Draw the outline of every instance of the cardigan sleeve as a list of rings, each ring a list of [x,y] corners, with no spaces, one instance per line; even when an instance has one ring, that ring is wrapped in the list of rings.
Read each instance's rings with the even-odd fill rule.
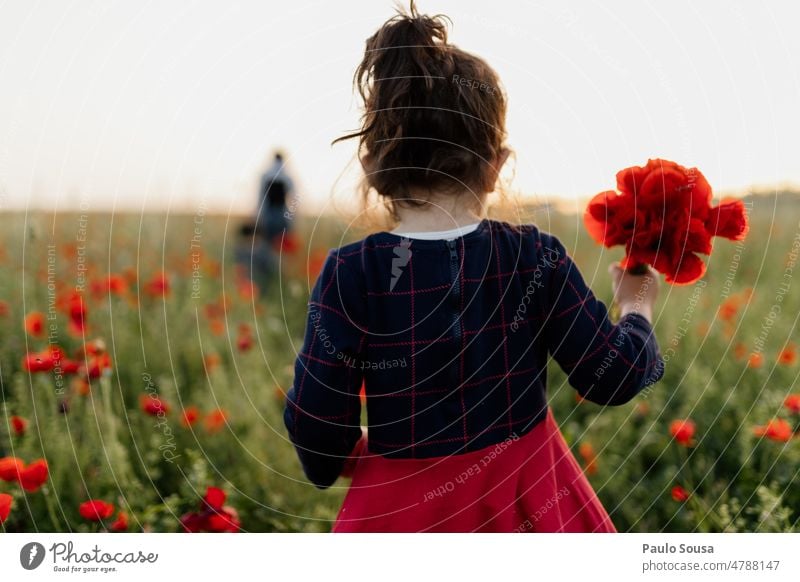
[[[563,246],[556,238],[543,236],[542,251],[552,267],[548,291],[549,312],[546,317],[545,334],[548,350],[568,376],[569,382],[586,400],[605,405],[620,405],[628,402],[644,388],[657,382],[663,376],[664,362],[660,355],[656,338],[648,320],[639,314],[629,314],[621,318],[617,324],[611,323],[605,304],[596,298]]]
[[[284,421],[307,478],[318,488],[328,488],[341,473],[347,458],[361,437],[360,418],[361,406],[359,392],[364,377],[358,364],[366,335],[364,305],[360,283],[336,252],[331,252],[312,291],[308,306],[308,314],[303,347],[296,360],[293,385],[287,393]]]

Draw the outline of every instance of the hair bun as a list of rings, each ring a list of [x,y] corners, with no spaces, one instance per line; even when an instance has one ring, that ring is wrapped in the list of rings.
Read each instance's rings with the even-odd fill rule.
[[[419,14],[413,1],[407,14],[402,9],[372,36],[366,42],[366,54],[369,61],[368,70],[368,80],[379,82],[381,79],[403,77],[423,80],[427,88],[432,88],[434,74],[430,66],[446,57],[448,44],[447,17],[442,15],[429,16]]]

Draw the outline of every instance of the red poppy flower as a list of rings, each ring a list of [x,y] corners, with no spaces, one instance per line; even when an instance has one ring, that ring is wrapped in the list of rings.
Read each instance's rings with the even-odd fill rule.
[[[737,314],[741,305],[741,299],[737,296],[730,296],[721,303],[718,309],[720,319],[727,322],[731,321]]]
[[[186,429],[194,425],[200,417],[201,413],[198,407],[192,405],[184,409],[181,420],[182,424]]]
[[[764,359],[762,353],[754,352],[750,354],[746,365],[750,368],[758,368],[762,367]]]
[[[4,523],[7,519],[9,515],[12,506],[13,498],[8,494],[4,493],[0,493],[0,524]]]
[[[675,441],[684,446],[691,446],[693,443],[693,438],[696,430],[695,423],[689,419],[684,419],[680,420],[673,420],[670,424],[669,431]]]
[[[50,470],[45,459],[38,459],[26,467],[19,472],[19,483],[25,491],[31,493],[37,490],[46,483],[50,475]]]
[[[584,442],[580,444],[578,451],[584,462],[587,474],[592,475],[596,474],[598,469],[597,464],[596,454],[592,445],[588,442]]]
[[[621,266],[628,268],[649,264],[665,275],[667,283],[690,284],[702,277],[706,266],[696,253],[709,255],[712,249],[711,240],[714,235],[739,241],[746,236],[748,227],[744,204],[740,201],[726,200],[716,207],[711,206],[712,190],[705,178],[696,168],[686,168],[668,160],[650,159],[644,167],[633,166],[617,173],[617,191],[603,191],[590,201],[583,218],[591,238],[607,247],[624,244],[626,253]]]
[[[208,507],[214,510],[218,510],[222,508],[226,499],[226,493],[220,488],[208,486],[203,500]]]
[[[79,293],[74,293],[70,296],[66,311],[69,318],[70,331],[72,335],[79,338],[83,336],[86,331],[87,308],[83,298]]]
[[[60,365],[56,366],[60,368],[60,373],[63,375],[68,375],[77,374],[79,371],[81,366],[80,361],[63,358],[65,359],[60,360]]]
[[[79,514],[85,519],[91,521],[101,521],[111,517],[114,511],[114,505],[102,500],[89,500],[79,505]]]
[[[110,357],[108,353],[103,352],[96,355],[92,355],[88,356],[85,363],[81,368],[87,379],[95,379],[105,374],[110,374],[112,366]]]
[[[7,482],[18,482],[20,473],[24,468],[24,463],[21,459],[14,457],[4,457],[0,459],[0,480]]]
[[[145,283],[144,288],[145,293],[153,297],[165,297],[169,295],[171,289],[170,280],[166,273],[161,272],[154,275],[149,281]]]
[[[116,520],[110,525],[110,530],[114,532],[123,532],[127,531],[129,526],[129,522],[127,513],[123,511],[119,511]]]
[[[0,301],[0,317],[5,317],[9,315],[10,311],[10,307],[8,302],[1,300]]]
[[[19,472],[19,482],[23,489],[28,492],[33,492],[39,489],[43,484],[47,482],[49,475],[49,468],[47,462],[43,459],[39,459],[26,466]]]
[[[183,527],[185,532],[190,533],[197,533],[203,531],[203,527],[205,523],[205,518],[200,513],[194,512],[190,512],[185,514],[181,517],[180,522]]]
[[[181,519],[181,523],[185,531],[189,533],[205,532],[220,533],[231,533],[240,530],[240,522],[236,510],[227,505],[218,511],[192,512],[185,514]]]
[[[227,418],[227,414],[223,409],[219,408],[209,413],[204,420],[204,425],[207,432],[211,433],[218,432],[225,425]]]
[[[66,362],[62,350],[57,346],[52,346],[39,352],[33,352],[29,353],[23,358],[22,365],[25,370],[32,373],[41,372],[48,372],[59,366],[61,374],[64,374],[64,366]]]
[[[785,396],[786,397],[783,404],[785,408],[796,414],[800,414],[800,394],[796,393]]]
[[[26,354],[24,358],[22,358],[22,368],[27,371],[32,373],[41,372],[48,372],[53,369],[53,357],[49,350],[45,350],[44,352],[33,352]]]
[[[180,521],[185,531],[190,533],[201,532],[237,532],[241,526],[236,510],[229,506],[225,506],[226,495],[224,491],[215,487],[208,487],[202,502],[201,511],[190,512],[182,516]]]
[[[214,533],[230,533],[237,532],[240,528],[240,522],[236,510],[228,506],[226,506],[214,512],[207,517],[206,524],[207,531]]]
[[[225,332],[225,324],[223,320],[217,319],[212,319],[209,324],[212,334],[216,336],[222,336]]]
[[[123,295],[127,292],[128,286],[128,281],[122,275],[114,274],[108,274],[105,278],[94,280],[91,284],[91,290],[93,295],[97,298],[101,298],[108,295]]]
[[[773,419],[763,426],[758,426],[754,427],[753,431],[756,436],[764,436],[772,440],[780,442],[787,442],[792,438],[793,434],[791,425],[785,419]]]
[[[56,297],[55,307],[69,318],[68,323],[68,333],[74,337],[81,338],[85,335],[87,328],[86,320],[88,313],[87,306],[80,292],[75,291],[65,293],[61,293]]]
[[[143,412],[151,416],[163,416],[169,413],[170,407],[165,401],[158,397],[147,394],[142,394],[140,397],[140,407]]]
[[[782,365],[790,366],[795,364],[797,360],[797,350],[795,344],[791,343],[785,346],[779,353],[778,358],[778,363]]]
[[[679,502],[685,502],[690,498],[690,494],[683,486],[677,485],[672,488],[671,492],[671,496],[674,501]]]
[[[27,429],[28,421],[22,417],[14,415],[10,419],[11,424],[14,434],[18,436],[23,436]]]
[[[35,338],[39,338],[43,337],[45,328],[45,317],[43,313],[36,311],[28,313],[24,320],[24,329],[29,335]]]
[[[248,333],[244,334],[240,333],[237,339],[237,346],[240,352],[246,352],[250,350],[254,344],[253,336]]]

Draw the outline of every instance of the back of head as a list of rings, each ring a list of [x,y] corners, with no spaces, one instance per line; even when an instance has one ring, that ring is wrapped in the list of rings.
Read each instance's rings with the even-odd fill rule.
[[[361,160],[366,171],[365,196],[373,190],[384,199],[392,212],[400,205],[418,205],[426,203],[424,194],[470,192],[477,197],[492,191],[497,174],[495,164],[504,151],[506,101],[496,73],[485,61],[448,43],[447,17],[419,15],[412,0],[409,13],[400,11],[367,40],[365,55],[355,74],[354,82],[365,104],[361,129],[336,141],[358,137]]]

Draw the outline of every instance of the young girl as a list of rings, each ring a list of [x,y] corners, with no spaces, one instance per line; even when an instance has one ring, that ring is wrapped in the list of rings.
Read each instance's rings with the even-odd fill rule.
[[[286,399],[285,422],[308,479],[319,488],[327,488],[344,472],[353,479],[333,529],[337,532],[491,531],[496,532],[614,532],[615,527],[570,452],[547,405],[546,364],[551,355],[568,374],[570,383],[584,399],[604,405],[621,405],[661,377],[663,365],[649,321],[656,296],[656,276],[634,276],[612,267],[615,296],[622,314],[619,324],[610,323],[605,305],[596,299],[558,239],[530,225],[516,226],[483,218],[485,201],[509,152],[505,145],[505,101],[496,73],[481,59],[448,43],[444,18],[419,15],[412,4],[410,13],[392,17],[369,40],[355,78],[366,109],[358,136],[367,191],[374,190],[387,204],[398,226],[332,251],[312,292],[304,345],[297,360],[294,383]],[[362,382],[366,392],[368,430],[360,428]]]

